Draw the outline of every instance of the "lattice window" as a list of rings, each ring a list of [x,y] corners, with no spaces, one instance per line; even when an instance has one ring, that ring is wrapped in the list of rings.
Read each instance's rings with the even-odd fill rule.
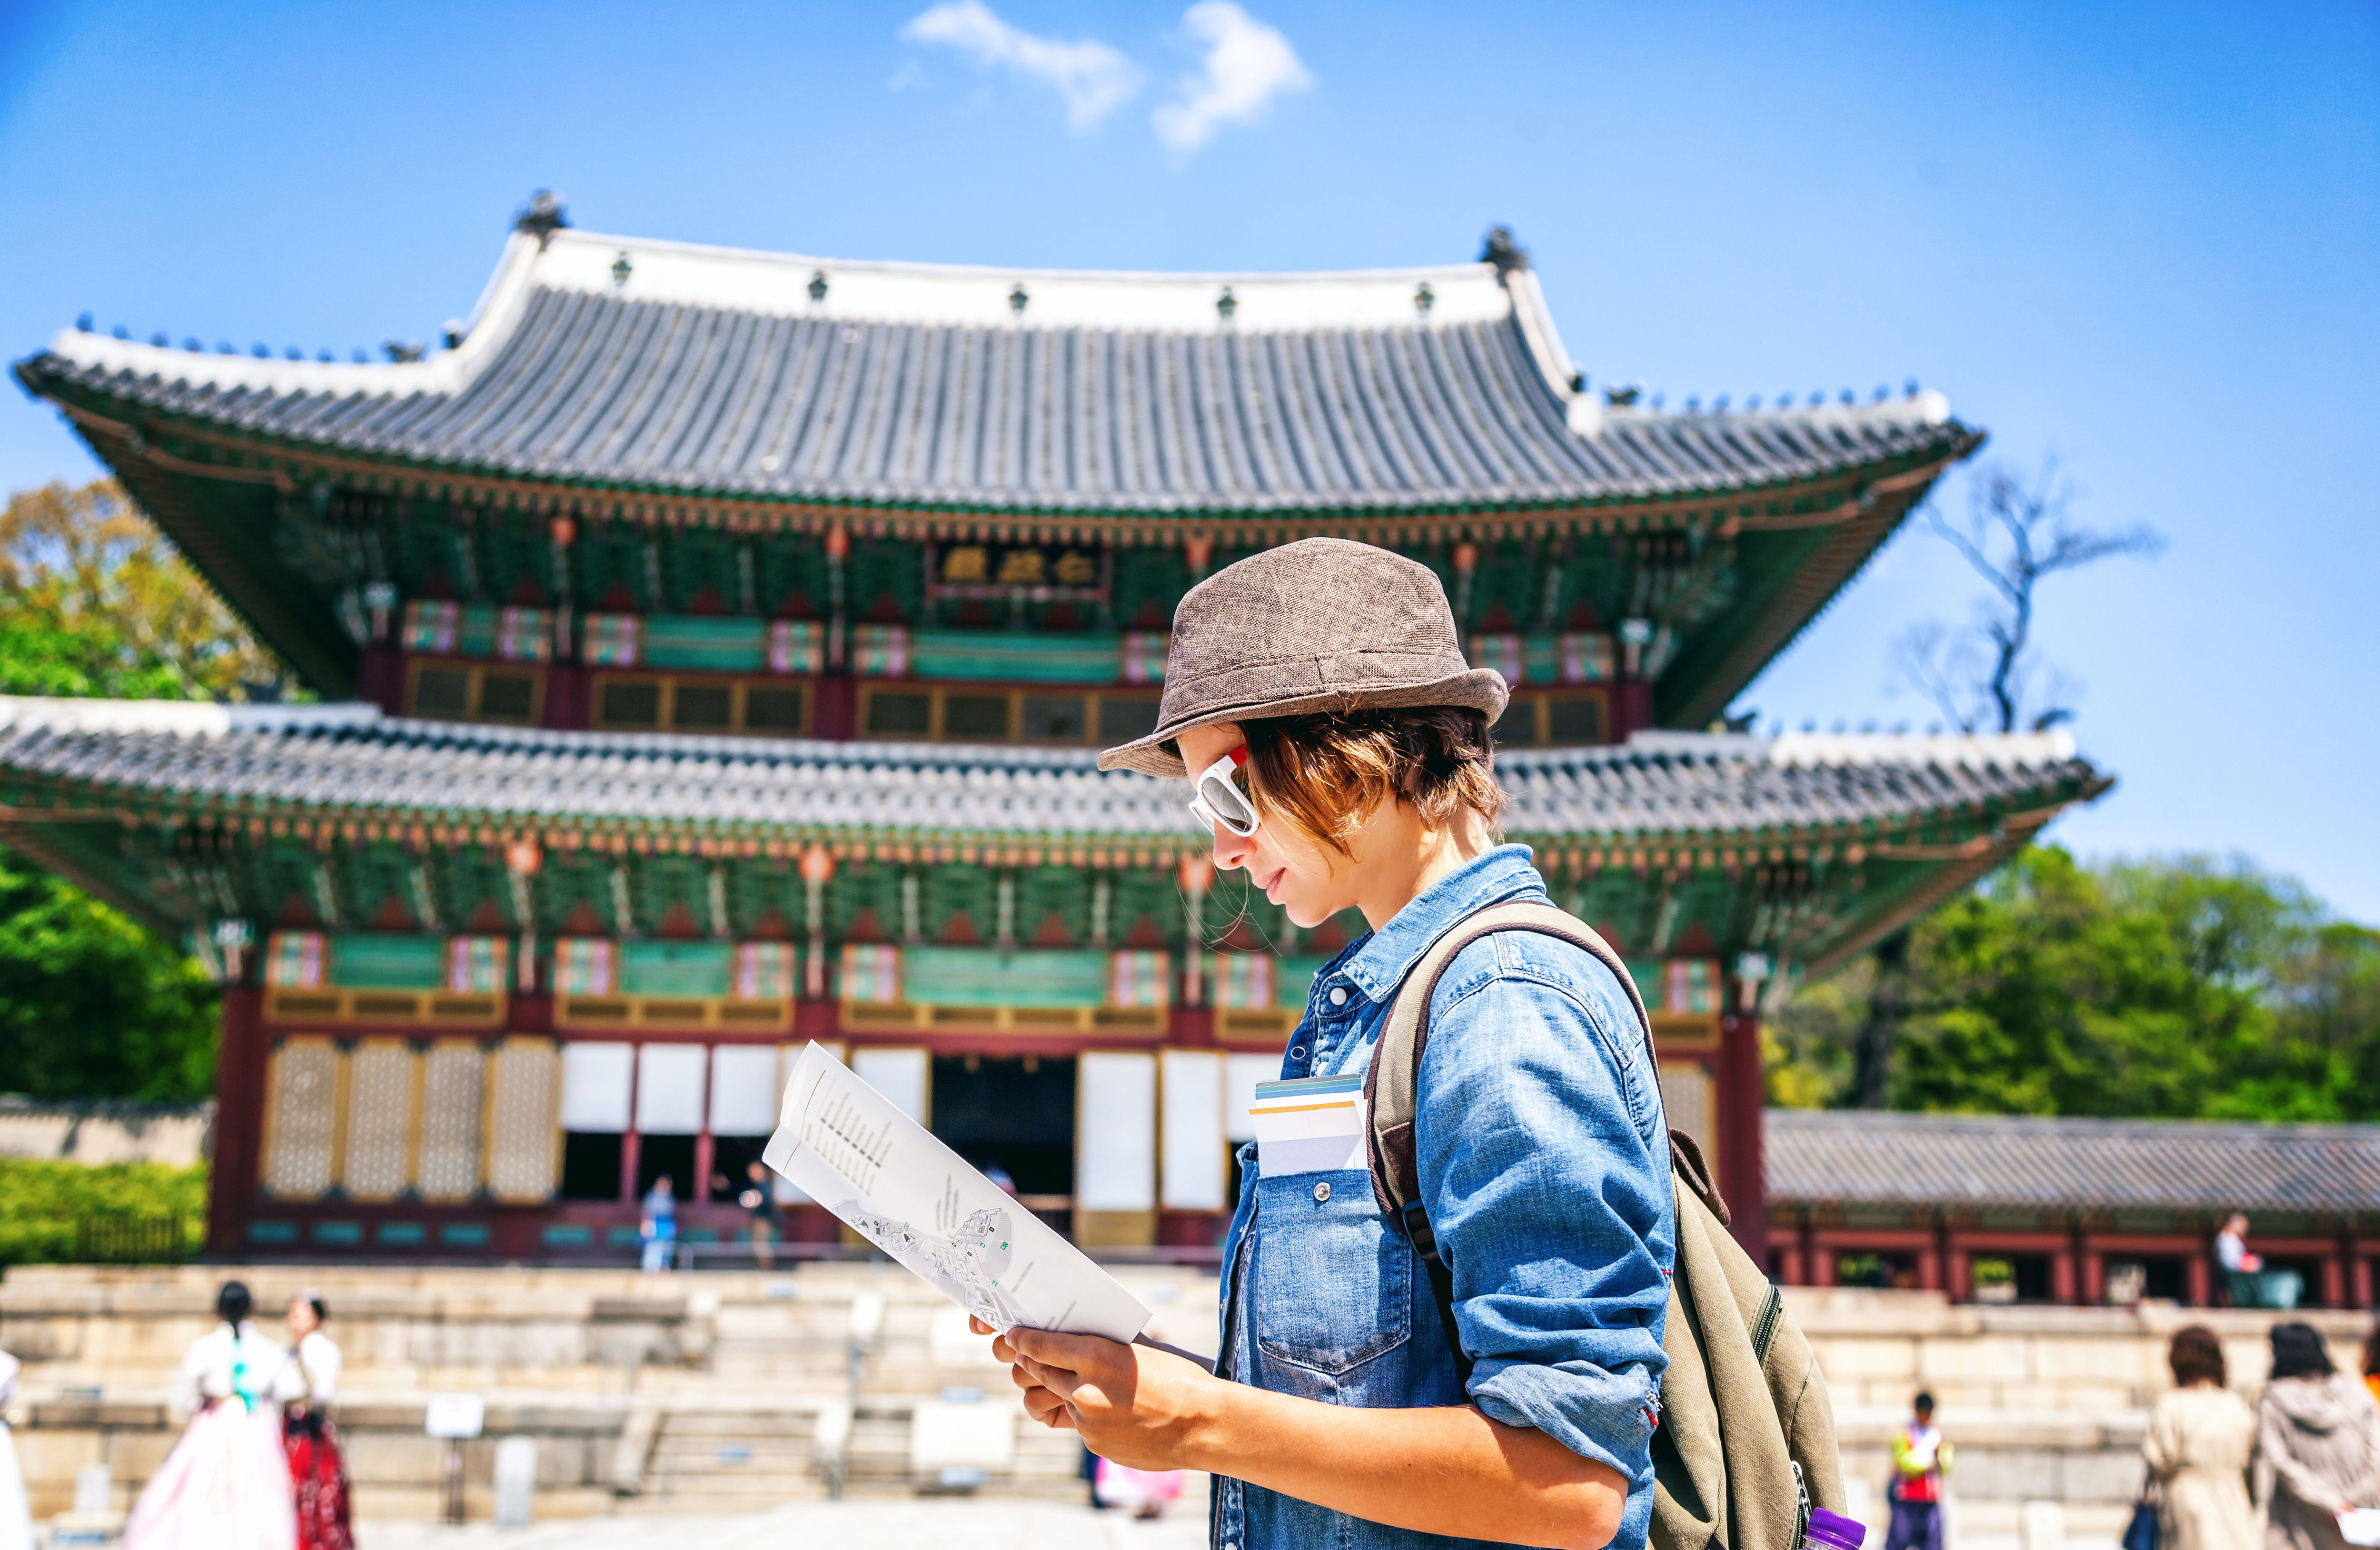
[[[361,1201],[389,1201],[403,1193],[409,1183],[416,1094],[416,1054],[403,1040],[370,1039],[361,1042],[348,1057],[346,1137],[340,1183],[346,1196]]]
[[[273,1056],[267,1084],[267,1153],[261,1176],[265,1192],[275,1199],[308,1200],[322,1198],[334,1185],[337,1171],[339,1052],[327,1037],[294,1037],[284,1041]]]
[[[558,1186],[561,1060],[552,1040],[528,1036],[506,1037],[488,1063],[490,1094],[487,1182],[492,1196],[504,1204],[539,1204],[551,1198]]]
[[[420,1150],[415,1186],[425,1202],[451,1204],[468,1202],[479,1193],[482,1182],[487,1056],[478,1041],[449,1038],[435,1041],[421,1059]]]

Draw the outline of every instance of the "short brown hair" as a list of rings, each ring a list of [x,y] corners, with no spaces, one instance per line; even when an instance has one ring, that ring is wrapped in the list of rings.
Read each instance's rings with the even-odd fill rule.
[[[2206,1326],[2192,1325],[2179,1329],[2170,1341],[2168,1359],[2177,1385],[2183,1387],[2207,1382],[2220,1388],[2227,1383],[2227,1364],[2219,1338]]]
[[[1475,812],[1494,833],[1506,797],[1494,777],[1487,717],[1475,708],[1450,706],[1345,710],[1244,722],[1251,789],[1262,805],[1283,816],[1294,827],[1343,855],[1365,817],[1390,799],[1410,803],[1431,829],[1444,828],[1464,808]]]

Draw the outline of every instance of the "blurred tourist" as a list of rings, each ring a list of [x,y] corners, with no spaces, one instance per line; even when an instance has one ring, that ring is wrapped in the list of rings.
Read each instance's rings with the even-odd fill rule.
[[[295,1500],[298,1550],[353,1550],[348,1483],[341,1447],[329,1414],[343,1367],[340,1350],[322,1330],[328,1310],[322,1297],[310,1288],[290,1302],[285,1318],[291,1341],[290,1356],[304,1391],[284,1407],[283,1433]]]
[[[1943,1480],[1951,1467],[1953,1449],[1932,1422],[1936,1403],[1930,1392],[1920,1391],[1912,1400],[1912,1418],[1896,1430],[1891,1440],[1894,1473],[1888,1489],[1890,1518],[1885,1550],[1943,1550],[1944,1530],[1941,1509]]]
[[[642,1244],[641,1267],[645,1275],[666,1274],[670,1269],[676,1232],[674,1181],[669,1174],[661,1174],[643,1200],[639,1233]]]
[[[2236,1212],[2227,1218],[2216,1240],[2216,1257],[2224,1274],[2226,1298],[2233,1307],[2243,1308],[2293,1309],[2302,1290],[2302,1278],[2297,1272],[2269,1269],[2264,1257],[2250,1251],[2246,1243],[2249,1217]]]
[[[754,1160],[747,1168],[747,1185],[736,1198],[750,1217],[749,1231],[756,1262],[764,1269],[773,1267],[772,1241],[777,1235],[780,1218],[771,1171],[763,1161]]]
[[[2380,1404],[2358,1379],[2337,1372],[2317,1331],[2306,1324],[2277,1324],[2270,1332],[2273,1358],[2271,1378],[2259,1405],[2258,1496],[2267,1508],[2266,1550],[2347,1550],[2338,1516],[2350,1509],[2380,1506]]]
[[[1099,1459],[1094,1489],[1095,1498],[1099,1506],[1130,1509],[1137,1520],[1155,1520],[1161,1515],[1164,1505],[1177,1499],[1183,1492],[1184,1476],[1182,1471],[1145,1471],[1125,1467],[1105,1459]]]
[[[2256,1441],[2257,1419],[2245,1401],[2227,1387],[2226,1359],[2216,1336],[2204,1326],[2191,1326],[2175,1332],[2167,1354],[2176,1387],[2159,1396],[2153,1408],[2143,1450],[2158,1498],[2159,1550],[2256,1550],[2259,1530],[2249,1495],[2249,1474]]]
[[[5,1418],[5,1409],[14,1393],[21,1366],[18,1360],[0,1350],[0,1550],[32,1550],[33,1543],[28,1500],[18,1462]]]
[[[216,1304],[220,1325],[190,1344],[174,1379],[168,1402],[174,1414],[190,1416],[188,1427],[162,1466],[148,1481],[128,1520],[122,1550],[296,1550],[296,1517],[288,1460],[283,1445],[281,1402],[301,1394],[298,1369],[282,1348],[259,1335],[249,1320],[253,1300],[246,1285],[231,1280],[220,1289]]]

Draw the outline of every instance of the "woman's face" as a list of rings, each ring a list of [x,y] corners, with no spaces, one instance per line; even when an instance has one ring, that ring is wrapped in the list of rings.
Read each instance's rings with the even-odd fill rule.
[[[1343,856],[1310,841],[1275,815],[1263,815],[1257,834],[1245,838],[1225,828],[1215,828],[1213,857],[1219,869],[1245,869],[1254,884],[1300,928],[1312,928],[1357,902],[1362,869],[1363,836],[1354,839],[1355,857]],[[1245,740],[1236,725],[1227,723],[1186,729],[1175,741],[1193,777],[1242,745]]]
[[[291,1301],[286,1313],[286,1323],[293,1338],[300,1339],[319,1328],[320,1321],[310,1302],[302,1298]]]

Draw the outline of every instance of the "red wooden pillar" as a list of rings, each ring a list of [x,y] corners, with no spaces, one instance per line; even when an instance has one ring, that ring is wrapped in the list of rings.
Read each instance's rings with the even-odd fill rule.
[[[810,735],[822,740],[849,741],[856,734],[856,680],[847,673],[828,673],[814,680],[814,702]]]
[[[363,648],[357,697],[378,706],[384,714],[394,717],[402,715],[405,685],[405,661],[403,654],[396,648],[376,644]]]
[[[259,1187],[268,1045],[261,1017],[261,987],[234,984],[225,989],[221,1011],[207,1238],[208,1253],[217,1255],[237,1255],[242,1249],[246,1224]]]
[[[585,667],[575,664],[556,664],[548,670],[541,720],[546,728],[557,730],[586,730],[590,724],[591,681]]]
[[[2213,1269],[2210,1255],[2204,1251],[2188,1259],[2186,1269],[2188,1304],[2194,1307],[2207,1307],[2213,1304]]]
[[[1716,1064],[1719,1188],[1730,1212],[1732,1234],[1756,1265],[1767,1265],[1763,1120],[1763,1078],[1757,1013],[1742,1011],[1722,1017],[1721,1049]]]
[[[2322,1306],[2335,1310],[2351,1306],[2347,1299],[2348,1278],[2345,1249],[2343,1245],[2322,1260]]]

